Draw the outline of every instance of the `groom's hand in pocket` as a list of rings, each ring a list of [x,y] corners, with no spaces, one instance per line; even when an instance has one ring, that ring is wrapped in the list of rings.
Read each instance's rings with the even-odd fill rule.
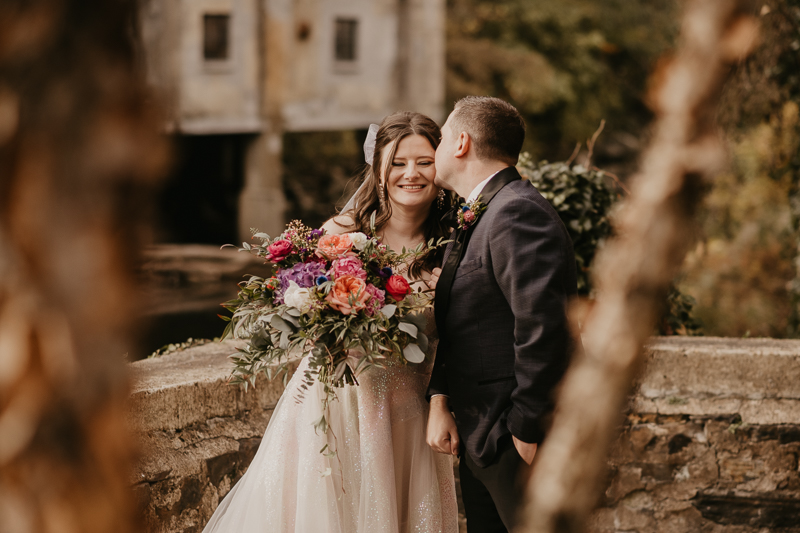
[[[448,407],[448,397],[440,395],[431,398],[426,440],[428,444],[434,451],[445,454],[458,455],[459,447],[459,438],[455,421]]]
[[[512,435],[513,442],[516,449],[520,456],[528,465],[532,465],[535,455],[538,449],[538,443],[527,443],[518,439],[518,438]]]

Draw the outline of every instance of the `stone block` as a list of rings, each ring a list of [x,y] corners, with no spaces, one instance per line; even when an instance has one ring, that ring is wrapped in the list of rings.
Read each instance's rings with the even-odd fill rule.
[[[800,342],[792,340],[758,339],[747,340],[709,337],[670,337],[653,339],[649,346],[646,369],[641,379],[640,393],[644,398],[699,397],[698,391],[711,396],[749,399],[782,398],[800,400]]]
[[[616,507],[614,511],[614,526],[616,530],[625,531],[646,532],[653,531],[655,527],[655,520],[652,514],[652,511],[640,509],[633,509],[626,506],[623,501],[623,504]]]
[[[704,524],[703,516],[694,508],[688,508],[677,512],[668,513],[656,523],[656,527],[650,531],[654,533],[685,533],[702,531]]]
[[[613,476],[610,485],[605,493],[608,504],[613,504],[636,490],[643,489],[646,485],[642,477],[642,468],[630,465],[624,465],[617,470]]]
[[[239,454],[238,450],[235,452],[230,452],[206,460],[206,464],[208,472],[208,478],[213,485],[218,486],[224,477],[234,475],[236,470],[239,465]]]
[[[800,494],[794,492],[748,493],[720,492],[710,491],[699,494],[693,503],[701,516],[718,524],[746,526],[771,530],[778,528],[787,528],[791,531],[800,531]]]
[[[604,507],[595,511],[591,516],[587,525],[587,531],[590,531],[594,533],[616,533],[616,529],[614,517],[615,513],[614,509]]]
[[[238,460],[241,465],[246,466],[250,464],[255,455],[263,438],[259,437],[257,438],[248,438],[239,440],[239,449]]]

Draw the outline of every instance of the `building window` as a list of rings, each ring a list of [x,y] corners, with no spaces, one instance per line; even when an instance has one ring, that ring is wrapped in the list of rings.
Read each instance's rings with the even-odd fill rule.
[[[225,60],[229,58],[229,33],[230,15],[226,14],[204,14],[203,19],[203,57],[207,60]]]
[[[338,61],[347,61],[352,62],[357,59],[357,34],[358,20],[350,18],[337,18],[335,22],[335,59]]]

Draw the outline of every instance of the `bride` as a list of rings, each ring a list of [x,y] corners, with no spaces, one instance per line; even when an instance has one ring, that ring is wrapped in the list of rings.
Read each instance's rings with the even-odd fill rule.
[[[299,366],[275,409],[260,446],[248,470],[219,505],[203,532],[208,533],[365,533],[458,532],[457,509],[451,456],[435,453],[426,443],[427,403],[424,399],[436,346],[432,312],[427,333],[432,334],[426,361],[418,365],[391,363],[384,368],[371,367],[358,376],[359,385],[337,389],[337,401],[331,402],[328,417],[330,432],[316,434],[313,425],[320,416],[322,388],[315,384],[298,400],[307,358]],[[450,205],[450,196],[434,185],[434,156],[441,132],[433,120],[419,113],[399,112],[385,118],[376,133],[374,124],[365,144],[366,167],[362,185],[342,212],[322,226],[328,233],[369,232],[370,215],[377,211],[375,227],[382,242],[395,250],[410,249],[432,238],[446,237],[450,231],[440,220]],[[433,270],[441,264],[441,246],[413,262],[403,274],[414,285],[425,287]],[[326,444],[337,452],[334,456],[319,453]]]

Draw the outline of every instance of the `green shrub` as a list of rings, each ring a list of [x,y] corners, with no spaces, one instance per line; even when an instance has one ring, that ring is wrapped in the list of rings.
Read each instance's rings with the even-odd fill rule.
[[[619,195],[606,184],[604,172],[593,168],[587,169],[580,165],[571,165],[566,162],[558,162],[550,163],[546,161],[534,162],[527,152],[521,155],[518,168],[522,176],[532,183],[537,189],[554,207],[568,229],[574,248],[578,270],[578,293],[583,296],[587,296],[591,293],[590,270],[597,249],[613,230],[608,216]]]
[[[595,167],[586,167],[565,162],[550,163],[546,161],[534,162],[528,153],[522,153],[517,167],[523,177],[531,182],[556,210],[567,228],[573,243],[578,273],[578,292],[580,296],[592,298],[591,269],[597,250],[613,232],[611,212],[615,204],[622,196],[622,188],[616,178]],[[658,333],[664,335],[701,335],[701,326],[691,313],[695,302],[693,297],[680,293],[673,285],[665,304],[666,312],[657,326]]]

